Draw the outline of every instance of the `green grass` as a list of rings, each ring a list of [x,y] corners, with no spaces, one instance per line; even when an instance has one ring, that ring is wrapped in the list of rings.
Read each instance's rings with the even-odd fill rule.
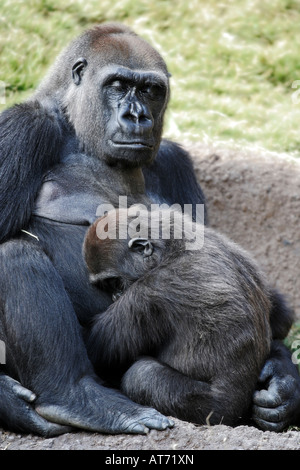
[[[64,0],[0,0],[0,80],[6,83],[6,105],[0,105],[1,109],[23,100],[33,91],[60,50],[74,37],[84,29],[96,23],[108,21],[121,21],[132,27],[158,49],[166,60],[172,75],[172,95],[165,126],[165,135],[177,140],[216,141],[261,147],[272,151],[293,153],[296,157],[300,155],[300,135],[298,130],[300,119],[300,103],[293,103],[292,97],[296,90],[291,88],[292,83],[300,78],[300,0],[244,1],[234,0],[220,1],[188,0]]]

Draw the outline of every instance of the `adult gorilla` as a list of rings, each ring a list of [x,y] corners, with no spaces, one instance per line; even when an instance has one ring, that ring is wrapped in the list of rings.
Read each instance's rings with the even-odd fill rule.
[[[82,256],[82,243],[87,227],[95,220],[97,207],[102,204],[119,205],[119,195],[128,196],[128,205],[137,202],[149,203],[149,197],[156,202],[201,204],[205,201],[198,185],[188,155],[173,143],[161,142],[163,119],[169,96],[168,72],[165,63],[157,52],[127,28],[118,24],[94,27],[74,41],[60,56],[49,74],[31,99],[4,112],[0,117],[0,137],[1,159],[0,175],[1,207],[0,235],[2,243],[0,250],[0,339],[6,343],[6,364],[0,377],[0,416],[2,423],[13,430],[53,435],[69,430],[68,426],[103,432],[145,432],[150,428],[163,429],[173,424],[154,410],[137,405],[116,391],[108,388],[95,374],[84,343],[84,332],[95,314],[106,309],[111,301],[107,294],[90,285]],[[273,426],[277,429],[287,424],[293,411],[300,401],[299,380],[286,351],[277,345],[276,356],[268,362],[263,372],[269,390],[257,396],[257,405],[276,406],[275,411],[285,410],[276,425],[271,412],[259,406],[255,415],[263,426]],[[289,322],[281,305],[274,305],[274,329],[285,332]],[[289,364],[292,374],[287,380],[282,372]]]

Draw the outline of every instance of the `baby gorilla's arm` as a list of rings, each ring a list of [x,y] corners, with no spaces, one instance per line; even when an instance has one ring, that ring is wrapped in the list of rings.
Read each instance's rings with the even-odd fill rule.
[[[143,280],[138,280],[127,290],[103,313],[97,315],[89,335],[87,345],[90,356],[97,369],[106,369],[115,366],[120,367],[130,364],[139,356],[146,354],[150,354],[153,349],[161,344],[169,329],[167,321],[163,320],[163,315],[151,301],[151,296],[153,297],[153,289],[150,287],[151,283],[146,286]]]

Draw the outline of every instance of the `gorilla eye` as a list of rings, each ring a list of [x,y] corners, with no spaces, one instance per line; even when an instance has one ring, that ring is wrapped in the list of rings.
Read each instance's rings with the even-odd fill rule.
[[[110,86],[117,88],[121,88],[123,85],[123,83],[119,80],[113,80],[115,81],[111,82]]]
[[[126,92],[126,91],[128,87],[126,83],[120,80],[115,80],[111,82],[109,86],[115,91],[118,92]]]
[[[165,95],[166,91],[164,87],[159,85],[150,84],[146,84],[141,90],[142,93],[146,95],[152,100],[157,100],[162,99]]]

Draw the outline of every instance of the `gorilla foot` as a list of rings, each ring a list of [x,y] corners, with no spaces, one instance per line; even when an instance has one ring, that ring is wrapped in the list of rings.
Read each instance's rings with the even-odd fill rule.
[[[85,415],[85,411],[83,408],[83,413],[78,413],[74,414],[67,406],[58,406],[54,405],[44,406],[39,406],[35,409],[39,415],[48,421],[52,421],[61,424],[60,428],[71,426],[89,431],[116,434],[122,433],[141,434],[147,434],[150,429],[163,430],[173,426],[173,421],[168,419],[152,408],[144,407],[132,403],[131,407],[127,407],[126,411],[120,409],[120,407],[116,402],[116,405],[119,409],[114,411],[115,416],[110,416],[113,410],[107,410],[107,416],[102,419],[95,416],[93,420],[91,416]],[[109,424],[113,418],[113,425]],[[105,415],[102,409],[102,415]],[[70,430],[64,432],[70,432]]]
[[[51,398],[51,403],[38,403],[36,410],[40,416],[49,421],[66,426],[70,426],[94,432],[98,432],[114,434],[124,433],[141,434],[147,434],[151,429],[162,430],[173,427],[174,422],[152,408],[142,406],[133,402],[116,390],[109,389],[102,386],[90,378],[85,378],[80,381],[80,386],[73,388],[70,392],[69,396],[58,400],[56,404]]]
[[[50,422],[49,422],[38,414],[34,408],[34,404],[36,397],[34,393],[21,385],[20,383],[4,374],[0,374],[0,420],[4,422],[12,432],[31,433],[46,437],[53,437],[68,432],[70,432],[71,428]]]

